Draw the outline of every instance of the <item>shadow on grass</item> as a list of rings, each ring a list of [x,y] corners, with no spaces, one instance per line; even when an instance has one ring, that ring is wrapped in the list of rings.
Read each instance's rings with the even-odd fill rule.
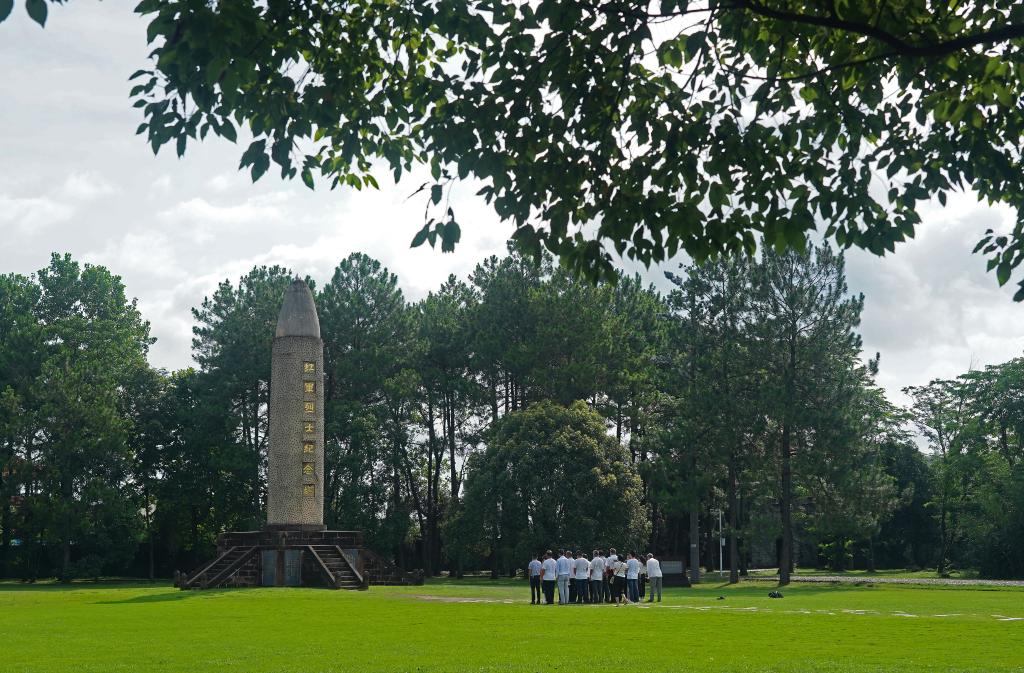
[[[142,604],[181,601],[189,598],[210,597],[228,593],[236,590],[230,588],[182,591],[177,589],[169,582],[107,581],[75,581],[68,584],[50,580],[33,583],[14,581],[0,581],[0,594],[7,592],[32,592],[55,593],[59,592],[88,591],[145,590],[146,593],[119,600],[107,600],[89,601],[94,605]]]
[[[207,590],[179,590],[169,591],[165,593],[151,594],[145,594],[121,600],[114,600],[96,601],[91,604],[98,605],[120,605],[143,604],[170,602],[185,600],[192,598],[207,597],[214,597],[234,591],[230,589],[209,589]]]
[[[0,592],[15,592],[20,591],[39,592],[89,590],[124,589],[157,589],[172,588],[172,583],[168,581],[158,581],[154,582],[130,580],[103,580],[99,581],[79,580],[68,583],[64,583],[54,580],[44,580],[36,582],[26,582],[18,580],[0,580]]]

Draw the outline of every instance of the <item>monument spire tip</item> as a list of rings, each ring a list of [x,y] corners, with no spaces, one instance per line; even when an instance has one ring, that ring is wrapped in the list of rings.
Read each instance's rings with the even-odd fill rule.
[[[303,279],[296,276],[285,292],[274,338],[290,336],[304,336],[321,337],[318,317],[312,293],[308,285]]]

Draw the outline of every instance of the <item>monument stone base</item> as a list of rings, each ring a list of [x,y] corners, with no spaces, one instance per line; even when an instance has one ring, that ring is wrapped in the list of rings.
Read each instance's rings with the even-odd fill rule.
[[[175,584],[182,589],[202,589],[220,587],[299,586],[357,590],[369,587],[362,561],[362,533],[357,531],[328,531],[325,526],[307,525],[273,525],[259,531],[229,532],[218,536],[216,558],[189,575],[177,575]]]
[[[218,536],[216,558],[190,574],[175,573],[175,586],[183,589],[203,589],[223,587],[251,587],[274,586],[317,587],[335,589],[364,590],[371,585],[419,585],[423,583],[422,571],[406,572],[364,546],[361,531],[329,531],[324,525],[267,526],[259,531],[229,532]]]

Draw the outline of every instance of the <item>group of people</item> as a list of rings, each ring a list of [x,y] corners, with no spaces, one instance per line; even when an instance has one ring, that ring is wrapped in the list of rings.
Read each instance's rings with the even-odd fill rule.
[[[544,603],[554,604],[556,587],[559,604],[610,603],[617,605],[640,602],[646,592],[645,584],[650,583],[648,602],[661,601],[663,575],[659,561],[649,552],[645,559],[631,551],[621,559],[615,549],[610,548],[606,557],[603,550],[594,550],[590,558],[582,551],[573,552],[569,550],[560,551],[557,559],[550,549],[541,556],[536,554],[528,565],[527,570],[531,588],[531,605]]]

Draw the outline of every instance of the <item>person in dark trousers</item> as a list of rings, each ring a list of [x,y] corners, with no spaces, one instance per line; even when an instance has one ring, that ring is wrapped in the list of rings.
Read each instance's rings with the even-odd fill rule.
[[[614,570],[615,566],[618,561],[618,557],[614,548],[610,548],[607,558],[605,560],[605,577],[603,587],[604,599],[606,603],[613,603],[614,575]]]
[[[539,559],[539,555],[535,554],[527,567],[527,575],[529,580],[531,592],[531,604],[541,604],[541,577],[542,565]]]
[[[627,567],[627,562],[619,560],[617,557],[611,567],[613,575],[612,591],[613,601],[617,606],[630,601],[626,595],[627,583],[626,579]]]
[[[541,582],[546,604],[550,605],[554,604],[554,595],[558,572],[558,568],[556,560],[552,557],[552,553],[549,549],[545,554],[541,570]]]
[[[589,603],[589,570],[590,564],[584,552],[578,551],[576,555],[574,570],[574,583],[576,586],[576,604]]]
[[[604,599],[603,590],[605,563],[600,550],[594,550],[590,564],[590,581],[591,603],[596,604],[602,603]]]
[[[575,604],[577,601],[577,585],[575,581],[575,564],[577,559],[577,555],[569,549],[566,553],[569,563],[568,594],[568,604]]]
[[[638,586],[640,562],[636,557],[635,552],[629,552],[626,564],[627,571],[626,574],[626,582],[628,593],[628,600],[632,603],[639,603],[639,590]]]

